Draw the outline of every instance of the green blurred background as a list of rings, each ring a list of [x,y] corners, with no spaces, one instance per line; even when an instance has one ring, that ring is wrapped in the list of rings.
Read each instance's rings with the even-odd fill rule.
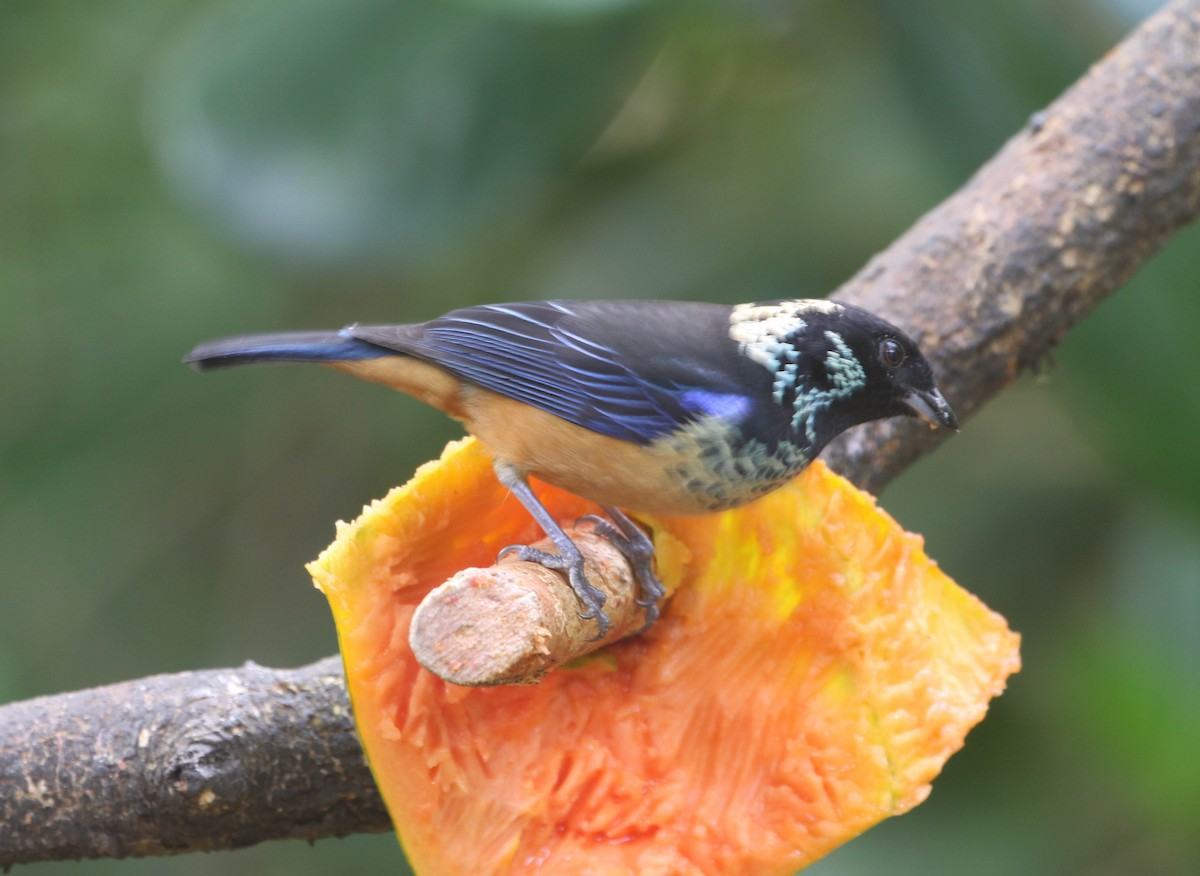
[[[639,0],[36,0],[6,0],[0,14],[0,702],[169,671],[240,664],[299,665],[335,651],[332,623],[303,569],[345,520],[436,453],[457,428],[437,412],[321,368],[266,368],[200,377],[178,363],[193,343],[221,333],[418,320],[467,303],[537,297],[684,297],[727,301],[827,293],[948,193],[1157,4],[1125,0],[742,0],[688,4]],[[1200,367],[1200,233],[1188,231],[1063,344],[1056,364],[1009,391],[887,490],[882,502],[905,526],[924,533],[932,556],[1023,633],[1025,666],[917,811],[884,824],[813,867],[811,874],[1194,874],[1200,871]],[[401,857],[390,834],[169,859],[36,866],[36,874],[397,873]]]

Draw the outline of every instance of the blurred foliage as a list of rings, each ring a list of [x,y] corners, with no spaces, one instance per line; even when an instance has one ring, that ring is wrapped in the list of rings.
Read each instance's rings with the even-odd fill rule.
[[[710,0],[696,4],[622,0],[100,0],[85,4],[12,0],[0,6],[0,550],[0,702],[160,672],[243,662],[293,666],[334,651],[333,627],[301,566],[332,538],[332,523],[400,481],[457,431],[441,414],[322,369],[266,369],[198,377],[176,363],[194,342],[220,333],[422,319],[462,303],[536,297],[682,297],[727,300],[826,293],[960,183],[1036,110],[1051,100],[1155,5],[1131,0],[1008,0],[987,4],[889,0]],[[1024,632],[1026,667],[917,811],[883,825],[812,868],[811,873],[1194,873],[1200,870],[1200,638],[1199,347],[1200,234],[1189,230],[1063,344],[1058,367],[1011,390],[886,492],[883,502],[907,527],[925,533],[932,556]],[[36,873],[367,873],[397,866],[390,836],[162,860],[41,865]]]

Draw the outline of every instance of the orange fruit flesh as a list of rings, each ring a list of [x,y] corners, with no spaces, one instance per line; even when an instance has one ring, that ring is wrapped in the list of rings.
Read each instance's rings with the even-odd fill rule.
[[[1018,638],[999,616],[956,585],[925,556],[920,537],[906,533],[862,493],[817,462],[792,484],[740,509],[708,516],[646,519],[657,542],[659,575],[678,590],[654,628],[552,673],[535,687],[464,688],[447,684],[416,665],[408,644],[409,619],[423,595],[463,567],[489,565],[501,547],[542,537],[520,505],[496,482],[483,447],[466,438],[340,530],[335,541],[309,568],[334,613],[359,731],[377,781],[413,867],[420,874],[789,874],[888,816],[902,813],[926,798],[930,783],[1019,665]],[[539,495],[556,517],[567,522],[597,509],[575,496],[538,484]]]

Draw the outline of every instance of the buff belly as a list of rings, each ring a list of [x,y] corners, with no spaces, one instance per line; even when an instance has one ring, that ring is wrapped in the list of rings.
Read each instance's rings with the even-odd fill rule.
[[[667,515],[710,513],[744,504],[786,483],[807,463],[792,453],[768,454],[763,449],[741,448],[736,454],[717,426],[697,426],[644,446],[602,435],[526,405],[483,390],[464,392],[463,419],[470,431],[486,444],[495,456],[517,466],[544,481],[601,504],[614,505],[634,511]]]
[[[464,382],[438,367],[412,357],[397,356],[361,361],[330,363],[333,367],[369,381],[384,384],[434,406],[458,420],[488,447],[493,456],[539,479],[597,503],[653,514],[684,515],[715,512],[744,504],[788,482],[809,461],[790,444],[768,450],[755,444],[736,443],[732,428],[716,420],[702,421],[645,446],[602,435],[520,402]]]

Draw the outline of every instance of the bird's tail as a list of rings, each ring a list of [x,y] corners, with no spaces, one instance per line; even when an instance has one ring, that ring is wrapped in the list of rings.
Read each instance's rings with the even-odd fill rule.
[[[280,333],[269,333],[223,338],[198,345],[184,358],[184,362],[200,371],[229,366],[269,361],[316,362],[356,361],[380,357],[394,352],[354,337],[346,329],[339,332],[319,331]]]

